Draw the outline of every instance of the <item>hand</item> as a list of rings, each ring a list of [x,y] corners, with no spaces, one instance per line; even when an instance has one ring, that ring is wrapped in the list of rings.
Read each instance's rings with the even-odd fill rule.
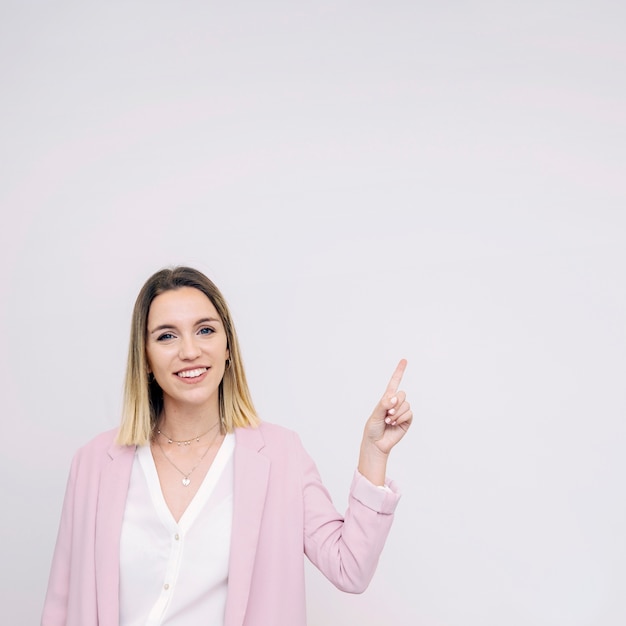
[[[363,444],[368,446],[372,445],[381,453],[388,455],[391,450],[403,437],[412,423],[413,415],[409,404],[406,400],[406,393],[398,389],[407,364],[406,360],[402,359],[394,372],[384,393],[365,426]]]

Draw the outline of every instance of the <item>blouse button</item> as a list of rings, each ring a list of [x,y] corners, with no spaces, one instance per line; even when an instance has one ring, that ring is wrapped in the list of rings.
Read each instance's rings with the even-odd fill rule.
[[[169,584],[165,583],[167,584],[164,584],[164,589],[167,590],[169,589]]]
[[[180,539],[179,534],[176,534],[175,536],[175,540],[178,541]]]

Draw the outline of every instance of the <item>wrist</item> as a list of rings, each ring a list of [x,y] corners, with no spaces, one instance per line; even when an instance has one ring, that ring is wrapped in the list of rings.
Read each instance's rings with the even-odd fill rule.
[[[377,443],[366,437],[364,437],[361,443],[360,451],[361,457],[365,456],[374,461],[386,463],[389,456],[389,452],[382,449]]]
[[[359,472],[373,484],[379,486],[383,486],[385,482],[388,453],[384,452],[373,443],[364,440],[361,445],[358,467]]]

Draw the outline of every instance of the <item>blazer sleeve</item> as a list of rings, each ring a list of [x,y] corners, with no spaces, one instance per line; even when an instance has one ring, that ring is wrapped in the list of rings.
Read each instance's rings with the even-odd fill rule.
[[[394,512],[400,497],[394,482],[388,482],[386,489],[375,486],[356,470],[350,489],[348,508],[343,517],[339,514],[333,504],[329,493],[322,483],[318,470],[298,439],[302,468],[304,516],[304,550],[308,558],[336,587],[347,592],[362,593],[371,581],[393,520]]]
[[[46,596],[42,615],[41,626],[65,626],[67,621],[69,588],[70,582],[70,569],[72,554],[72,534],[77,466],[77,458],[75,457],[72,463],[65,493],[57,539],[54,551]]]

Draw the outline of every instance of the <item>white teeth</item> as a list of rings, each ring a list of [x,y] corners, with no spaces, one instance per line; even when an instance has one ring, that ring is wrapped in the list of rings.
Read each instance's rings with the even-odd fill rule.
[[[198,369],[182,371],[177,373],[177,376],[184,378],[188,378],[197,377],[207,371],[207,368],[196,368]]]

